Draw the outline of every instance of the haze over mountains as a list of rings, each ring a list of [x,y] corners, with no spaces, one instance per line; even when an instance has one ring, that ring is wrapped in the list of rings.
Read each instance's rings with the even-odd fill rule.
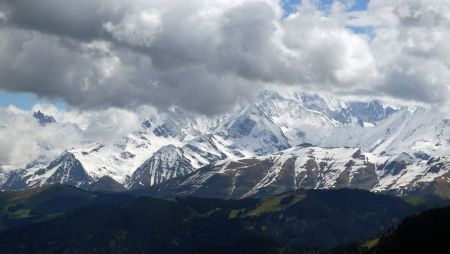
[[[0,183],[3,189],[20,189],[55,183],[64,183],[88,189],[95,183],[97,187],[136,189],[155,185],[176,177],[188,176],[177,181],[188,181],[203,174],[204,178],[194,184],[201,185],[214,174],[223,175],[230,181],[245,181],[245,174],[254,182],[242,188],[248,188],[247,192],[231,193],[233,184],[228,184],[219,197],[245,197],[267,192],[271,194],[298,188],[332,188],[351,187],[400,194],[412,193],[447,197],[448,170],[447,155],[450,150],[449,135],[450,120],[442,113],[432,108],[426,108],[389,105],[379,101],[348,100],[302,92],[279,93],[267,90],[260,93],[253,103],[242,102],[233,112],[212,117],[200,116],[175,107],[165,113],[155,110],[140,116],[141,126],[133,130],[113,144],[95,142],[69,149],[53,161],[30,162],[27,167],[16,169],[7,168],[0,171]],[[39,123],[46,125],[54,124],[54,117],[38,111],[34,116]]]

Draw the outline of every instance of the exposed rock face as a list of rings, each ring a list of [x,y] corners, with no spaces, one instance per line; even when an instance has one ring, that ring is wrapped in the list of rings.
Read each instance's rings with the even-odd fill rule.
[[[450,165],[445,158],[422,160],[414,160],[409,156],[380,156],[352,148],[325,148],[306,146],[299,146],[272,155],[232,161],[222,161],[200,169],[184,177],[166,182],[154,187],[151,191],[157,196],[166,197],[181,195],[190,195],[213,198],[230,198],[237,199],[249,197],[256,197],[275,194],[298,189],[354,188],[402,195],[406,194],[431,195],[449,198]]]
[[[127,190],[124,186],[116,181],[112,178],[107,176],[104,176],[99,179],[88,186],[86,189],[96,192],[122,192]]]
[[[38,165],[32,168],[23,169],[23,170],[12,174],[4,185],[5,188],[10,189],[19,189],[29,187],[34,187],[52,184],[65,184],[85,188],[95,181],[91,176],[89,176],[81,163],[72,153],[66,152],[46,167],[42,168]]]
[[[180,176],[184,176],[193,171],[190,161],[185,157],[182,150],[175,147],[175,146],[170,145],[160,149],[149,159],[135,171],[126,185],[129,188],[134,189],[158,184],[166,180]]]
[[[38,120],[41,125],[45,125],[53,123],[57,122],[56,121],[53,117],[45,114],[40,111],[38,111],[34,113],[33,116],[36,120]]]

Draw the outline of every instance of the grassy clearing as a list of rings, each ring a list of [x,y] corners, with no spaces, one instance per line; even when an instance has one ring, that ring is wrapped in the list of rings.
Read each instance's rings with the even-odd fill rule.
[[[262,199],[262,201],[258,207],[251,211],[247,212],[246,216],[258,216],[262,214],[276,212],[284,210],[304,199],[307,196],[304,194],[300,194],[287,193],[283,194],[279,194],[281,195],[267,197]],[[286,198],[289,198],[290,195],[294,195],[294,197],[286,203],[281,202]]]
[[[31,210],[29,209],[20,209],[22,210],[14,211],[16,212],[10,214],[13,219],[22,219],[27,218],[31,216]]]
[[[413,196],[412,196],[405,196],[401,198],[404,198],[402,199],[414,206],[418,206],[423,205],[427,203],[427,200],[417,197]]]
[[[245,212],[245,209],[239,209],[237,210],[232,210],[229,215],[229,219],[233,219],[237,218],[239,214]]]
[[[375,239],[371,239],[362,244],[362,247],[369,250],[375,247],[379,242],[379,238],[373,238]]]

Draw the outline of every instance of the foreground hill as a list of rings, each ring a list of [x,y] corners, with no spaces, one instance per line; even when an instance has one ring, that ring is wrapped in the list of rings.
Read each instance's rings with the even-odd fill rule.
[[[374,254],[401,254],[406,253],[411,254],[418,253],[450,253],[450,207],[447,208],[433,209],[416,216],[411,217],[404,219],[397,228],[382,235],[375,246],[370,249],[367,253]]]
[[[450,207],[445,207],[428,210],[420,214],[411,216],[406,218],[396,227],[388,230],[380,235],[362,243],[354,243],[343,245],[319,253],[322,254],[411,254],[434,253],[439,254],[450,253]],[[441,205],[448,205],[448,203]]]
[[[133,200],[135,197],[125,193],[120,193],[114,194],[90,192],[74,187],[66,185],[53,185],[38,188],[7,192],[0,192],[0,231],[10,228],[20,227],[26,225],[54,218],[76,210],[82,207],[102,206],[119,204]]]
[[[113,205],[99,206],[83,206],[74,212],[70,212],[51,220],[9,230],[0,234],[0,248],[4,254],[11,253],[190,253],[232,253],[237,249],[247,249],[249,253],[269,253],[290,252],[301,253],[305,250],[313,250],[324,249],[350,242],[364,241],[395,225],[403,218],[417,211],[416,207],[396,197],[381,195],[359,190],[343,190],[302,190],[256,199],[230,200],[207,199],[186,197],[172,200],[163,200],[143,197]],[[260,252],[262,246],[266,252]]]

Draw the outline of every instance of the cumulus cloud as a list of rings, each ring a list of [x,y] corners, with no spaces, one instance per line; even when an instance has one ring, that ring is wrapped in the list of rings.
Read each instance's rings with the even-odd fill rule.
[[[371,0],[367,11],[358,13],[357,18],[351,20],[353,25],[371,26],[374,30],[375,34],[370,46],[381,76],[377,84],[373,89],[390,96],[424,102],[433,104],[446,102],[449,94],[450,62],[450,46],[447,42],[450,38],[448,31],[450,27],[450,2],[443,0],[426,1],[422,0],[401,0],[391,1]]]
[[[0,11],[0,25],[6,22],[6,14]]]
[[[58,128],[54,125],[41,126],[38,122],[33,120],[31,115],[24,112],[16,108],[11,107],[9,108],[0,109],[0,138],[1,142],[0,151],[0,161],[3,167],[10,165],[15,166],[19,165],[23,166],[25,164],[40,158],[42,156],[47,158],[51,158],[61,151],[60,147],[70,147],[73,143],[77,145],[82,136],[80,132],[73,126],[69,125],[64,128]]]
[[[259,89],[272,84],[296,86],[307,89],[331,91],[342,94],[366,93],[432,103],[445,101],[448,94],[450,47],[447,43],[448,39],[450,2],[443,0],[428,1],[418,0],[370,1],[368,10],[349,12],[351,5],[335,1],[327,11],[319,8],[316,1],[301,1],[293,13],[286,16],[278,0],[174,0],[170,1],[158,0],[86,0],[63,2],[56,0],[0,0],[0,89],[16,92],[30,92],[42,97],[63,99],[71,105],[83,109],[116,107],[127,108],[149,103],[163,109],[175,104],[187,109],[207,114],[219,113],[230,109],[240,97],[250,97]],[[369,29],[371,34],[355,33],[354,27]]]
[[[299,12],[286,18],[277,0],[243,0],[221,1],[191,0],[185,1],[137,0],[101,1],[85,0],[66,3],[56,0],[1,0],[0,9],[8,18],[0,34],[0,87],[6,90],[17,92],[31,92],[43,97],[62,98],[71,105],[81,108],[129,107],[144,104],[152,104],[161,108],[176,104],[191,110],[211,114],[227,110],[242,96],[248,97],[267,84],[302,85],[309,88],[334,86],[347,89],[369,82],[376,72],[367,39],[348,30],[343,22],[336,22],[335,17],[325,15],[307,1],[298,8]]]
[[[144,47],[150,47],[153,41],[161,30],[162,28],[161,19],[160,21],[159,14],[155,11],[149,11],[143,10],[136,13],[126,15],[117,25],[109,21],[103,25],[104,29],[120,42],[123,42],[133,46]]]
[[[7,108],[0,108],[0,167],[9,168],[15,168],[22,167],[31,162],[47,162],[53,159],[64,151],[71,148],[79,147],[96,142],[104,144],[112,144],[133,130],[137,129],[139,125],[139,120],[135,113],[120,109],[111,108],[106,110],[94,111],[85,111],[81,112],[76,110],[66,111],[62,111],[50,105],[35,105],[31,111],[23,110],[11,106]],[[33,112],[40,110],[56,118],[56,123],[41,125],[38,120],[33,118]]]

